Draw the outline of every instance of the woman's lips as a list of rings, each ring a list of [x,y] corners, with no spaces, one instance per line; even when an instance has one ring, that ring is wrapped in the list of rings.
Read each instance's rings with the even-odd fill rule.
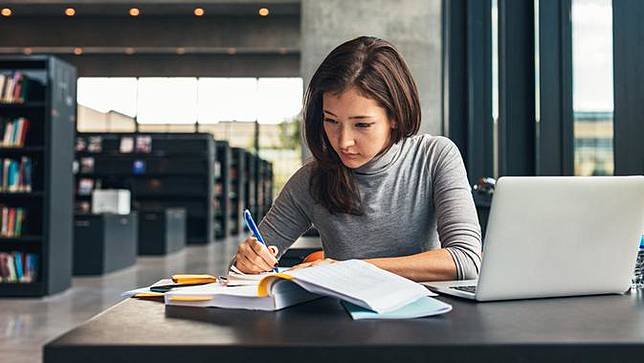
[[[345,158],[355,158],[360,154],[356,153],[349,153],[341,152],[341,155]]]

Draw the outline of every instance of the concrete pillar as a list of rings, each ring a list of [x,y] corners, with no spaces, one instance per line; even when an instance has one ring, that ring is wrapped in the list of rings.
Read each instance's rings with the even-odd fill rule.
[[[362,35],[376,36],[391,42],[401,53],[411,69],[419,91],[422,110],[422,123],[419,133],[428,133],[442,136],[441,117],[441,0],[403,0],[399,1],[381,0],[324,0],[302,0],[301,20],[301,72],[306,88],[317,67],[328,53],[340,43]],[[308,151],[302,152],[308,156]]]

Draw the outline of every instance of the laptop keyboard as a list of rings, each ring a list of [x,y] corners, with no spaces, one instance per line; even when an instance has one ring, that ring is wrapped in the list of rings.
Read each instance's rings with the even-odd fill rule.
[[[476,293],[476,285],[473,285],[469,286],[455,286],[449,287],[452,289],[464,291],[470,293]]]

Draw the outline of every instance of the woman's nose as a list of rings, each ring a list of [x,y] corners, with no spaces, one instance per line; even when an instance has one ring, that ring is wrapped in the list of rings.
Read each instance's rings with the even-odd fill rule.
[[[354,136],[353,138],[353,133],[347,130],[343,129],[341,129],[339,133],[339,145],[340,149],[346,149],[349,147],[353,146],[355,143]]]

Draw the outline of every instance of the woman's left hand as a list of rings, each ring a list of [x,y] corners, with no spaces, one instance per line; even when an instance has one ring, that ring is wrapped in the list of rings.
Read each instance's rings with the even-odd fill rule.
[[[294,270],[309,267],[326,264],[331,264],[336,262],[336,260],[330,258],[327,258],[323,259],[310,262],[298,264],[299,265],[295,265],[289,270]]]

